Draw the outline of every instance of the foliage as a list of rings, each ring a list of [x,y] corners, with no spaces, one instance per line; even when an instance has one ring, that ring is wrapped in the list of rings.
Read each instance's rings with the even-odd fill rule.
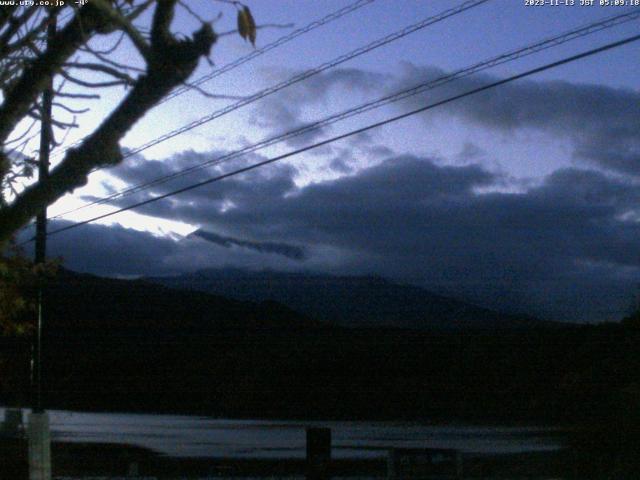
[[[12,244],[4,254],[0,255],[0,335],[19,336],[31,333],[34,327],[36,298],[37,287],[43,283],[45,279],[53,275],[57,267],[57,261],[51,261],[40,265],[36,265],[26,258],[18,248]]]

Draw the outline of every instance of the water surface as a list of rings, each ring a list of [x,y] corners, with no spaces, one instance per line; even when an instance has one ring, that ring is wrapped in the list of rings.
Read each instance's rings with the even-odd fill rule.
[[[337,458],[385,457],[388,448],[455,448],[467,453],[479,454],[553,450],[561,447],[557,432],[545,427],[524,427],[452,425],[431,425],[407,422],[288,421],[215,419],[208,417],[170,415],[101,413],[49,410],[52,438],[59,441],[123,443],[145,447],[166,455],[183,457],[272,458],[303,458],[305,454],[305,427],[330,427],[332,431],[333,456]],[[0,407],[0,414],[4,419],[4,409]]]

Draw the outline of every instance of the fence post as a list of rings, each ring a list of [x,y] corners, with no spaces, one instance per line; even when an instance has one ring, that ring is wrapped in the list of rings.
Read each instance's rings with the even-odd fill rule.
[[[306,478],[309,480],[326,480],[330,478],[331,455],[331,430],[328,428],[307,428],[306,433]]]
[[[29,468],[29,480],[51,480],[51,466],[50,435],[49,418],[46,412],[35,413],[33,412],[29,415],[28,426],[28,446]]]

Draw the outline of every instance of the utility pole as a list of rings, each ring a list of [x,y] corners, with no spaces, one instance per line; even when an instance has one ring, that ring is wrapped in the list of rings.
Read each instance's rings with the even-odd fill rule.
[[[44,90],[42,96],[41,123],[38,174],[38,182],[45,182],[49,176],[50,152],[52,126],[52,111],[53,89],[51,78],[48,85]],[[42,367],[41,362],[42,352],[43,298],[42,286],[38,286],[37,325],[35,346],[34,371],[35,394],[34,411],[42,413]],[[45,205],[36,218],[35,255],[35,262],[38,266],[46,261],[47,210]],[[56,35],[56,18],[53,12],[50,17],[47,33],[47,43]]]
[[[32,375],[33,383],[32,387],[33,393],[32,412],[29,418],[28,431],[29,457],[29,480],[51,480],[50,430],[48,415],[44,412],[42,394],[42,340],[43,318],[43,286],[39,285],[37,295],[37,322]],[[53,74],[42,94],[41,124],[38,177],[38,182],[45,182],[49,176],[50,148],[52,138]],[[35,259],[35,264],[43,264],[46,259],[47,209],[45,205],[36,218]],[[51,9],[47,31],[47,48],[56,34],[56,20],[57,10]]]

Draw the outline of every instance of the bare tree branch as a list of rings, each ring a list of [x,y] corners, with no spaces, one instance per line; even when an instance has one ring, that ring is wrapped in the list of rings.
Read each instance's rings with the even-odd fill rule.
[[[91,94],[79,93],[63,92],[59,92],[56,96],[64,98],[77,99],[99,99],[102,97],[98,94],[94,94],[96,93]]]
[[[62,129],[71,128],[77,128],[79,125],[76,123],[65,122],[55,119],[51,119],[52,125]],[[28,116],[39,121],[43,120],[42,119],[42,115],[38,112],[34,110],[30,112],[29,111]]]
[[[176,0],[158,0],[153,17],[146,72],[138,78],[123,100],[98,128],[75,148],[71,148],[47,179],[27,187],[11,203],[0,209],[0,240],[5,239],[36,215],[42,205],[48,205],[67,193],[86,183],[89,174],[95,167],[116,164],[122,160],[119,141],[133,125],[176,86],[184,83],[195,69],[200,58],[207,57],[217,38],[210,25],[204,25],[189,39],[177,40],[170,30]],[[75,18],[65,28],[47,50],[26,69],[21,78],[22,83],[27,74],[45,76],[61,71],[63,65],[84,40],[78,17],[89,4],[81,8]],[[11,98],[12,103],[8,106],[4,102],[0,109],[0,138],[11,130],[19,114],[28,114],[37,94],[42,89],[40,85],[29,89],[30,99],[21,103],[15,98]],[[106,15],[100,0],[95,0],[90,4],[101,5],[82,16],[84,31],[107,31],[113,27],[114,15]],[[45,57],[55,66],[47,68],[42,64]],[[17,90],[17,86],[9,94],[8,100]],[[116,28],[126,28],[118,23]]]
[[[12,5],[8,5],[1,9],[0,10],[0,31],[3,29],[13,16],[14,12],[16,11],[18,7],[17,3]]]
[[[120,80],[129,84],[135,83],[135,80],[129,75],[119,70],[100,63],[82,62],[67,62],[63,66],[70,68],[87,70],[104,73]]]
[[[105,55],[109,55],[116,51],[121,44],[126,35],[122,31],[113,45],[109,47],[104,50],[98,50],[88,45],[80,47],[79,50],[88,52],[94,55],[99,55],[97,54]]]
[[[117,80],[100,82],[93,82],[82,80],[78,78],[71,75],[63,69],[58,73],[63,77],[71,83],[85,87],[90,88],[103,88],[117,86],[128,85],[132,85],[136,82],[129,77],[129,78],[121,80]]]
[[[104,17],[101,12],[93,7],[93,2],[90,2],[78,10],[78,14],[53,38],[45,53],[37,57],[28,67],[24,69],[19,79],[8,92],[0,108],[0,142],[4,142],[16,123],[26,114],[38,95],[43,90],[54,73],[58,72],[63,64],[77,49],[85,40],[84,34],[88,31],[93,32],[100,30],[105,31],[112,27],[109,23],[109,19]]]
[[[154,0],[147,0],[134,7],[130,12],[126,14],[126,18],[131,22],[132,22],[136,19],[154,3]]]
[[[7,46],[11,39],[28,20],[38,9],[40,7],[33,5],[24,11],[23,14],[17,17],[10,17],[9,22],[8,28],[4,31],[0,37],[0,52],[3,52],[4,48]]]
[[[194,90],[207,98],[214,99],[221,99],[238,100],[242,100],[248,97],[234,95],[216,94],[208,92],[198,86],[185,81],[184,84],[187,87]]]
[[[94,56],[99,60],[104,63],[112,66],[119,69],[128,70],[138,72],[144,72],[145,70],[141,68],[123,64],[108,58],[103,52],[95,50],[90,47],[84,47],[79,50],[87,52]]]
[[[33,120],[30,124],[21,135],[13,139],[11,139],[6,142],[5,141],[5,146],[18,142],[24,139],[38,122],[36,121],[38,120]]]
[[[121,14],[116,10],[105,0],[92,0],[92,4],[97,8],[115,25],[122,29],[127,35],[143,57],[146,59],[149,55],[150,48],[146,40],[141,36],[139,31],[134,27],[129,19]],[[159,6],[167,0],[158,0]]]
[[[179,5],[188,13],[202,24],[209,23],[209,24],[212,22],[204,20],[200,15],[199,15],[191,8],[189,7],[187,3],[183,1],[178,1]]]
[[[0,57],[9,54],[33,43],[38,36],[44,32],[49,22],[49,18],[44,18],[38,26],[28,29],[28,33],[12,43],[4,43],[0,39]]]

